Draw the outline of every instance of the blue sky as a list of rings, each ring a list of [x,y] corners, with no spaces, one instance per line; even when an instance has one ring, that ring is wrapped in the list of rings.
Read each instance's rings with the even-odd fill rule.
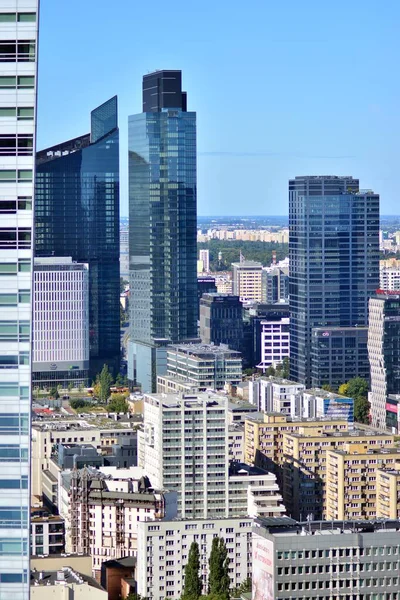
[[[250,0],[185,0],[141,2],[137,0],[41,0],[39,78],[38,150],[87,132],[90,111],[116,93],[119,98],[121,141],[121,215],[127,215],[127,116],[141,111],[141,80],[144,73],[163,68],[182,69],[183,84],[188,93],[188,109],[197,111],[198,137],[198,214],[203,215],[279,215],[288,213],[287,180],[295,175],[314,174],[352,175],[360,178],[360,186],[381,193],[381,214],[400,214],[399,174],[400,110],[399,44],[400,4],[399,0],[359,0],[328,2],[309,0]]]

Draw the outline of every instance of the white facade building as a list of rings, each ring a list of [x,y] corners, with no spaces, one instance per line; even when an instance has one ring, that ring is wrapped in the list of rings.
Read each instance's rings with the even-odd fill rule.
[[[276,365],[282,363],[283,359],[289,357],[289,341],[290,337],[289,328],[290,318],[283,318],[278,321],[261,321],[261,363],[257,366],[264,371],[270,366],[276,367]]]
[[[165,598],[178,598],[182,595],[184,582],[184,568],[188,560],[188,556],[191,544],[195,541],[199,544],[200,554],[200,571],[203,582],[203,594],[207,594],[207,586],[209,566],[208,562],[211,550],[212,541],[215,536],[223,538],[226,544],[230,561],[229,568],[229,573],[232,589],[238,586],[251,576],[252,566],[252,528],[253,520],[249,518],[236,518],[226,519],[217,519],[160,521],[156,522],[138,522],[137,586],[139,594],[151,600],[165,600]]]
[[[129,225],[123,223],[120,227],[120,277],[125,281],[129,282]]]
[[[289,415],[292,417],[298,416],[302,416],[302,397],[305,386],[302,384],[280,378],[271,377],[269,378],[260,378],[249,382],[249,401],[256,406],[261,412],[277,412]]]
[[[33,342],[33,380],[38,385],[67,385],[71,381],[76,385],[87,383],[89,364],[89,273],[87,264],[73,262],[69,257],[51,257],[49,258],[36,258],[34,262]]]
[[[176,490],[178,494],[178,514],[183,518],[229,517],[228,486],[229,452],[227,398],[207,393],[193,394],[145,394],[144,399],[144,433],[138,437],[138,462],[156,489]]]
[[[229,472],[229,500],[230,516],[234,517],[245,515],[251,517],[278,517],[284,515],[285,511],[275,474],[263,470],[243,463],[232,463]]]
[[[29,596],[29,471],[29,450],[31,378],[30,334],[31,326],[31,291],[33,207],[35,160],[35,135],[38,11],[38,0],[3,0],[1,4],[0,35],[0,226],[0,478],[0,537],[1,541],[0,564],[0,598],[11,598],[15,600],[26,600]]]
[[[199,250],[199,261],[201,261],[202,265],[202,271],[207,273],[210,271],[209,250],[207,249],[203,249]]]
[[[396,267],[380,267],[380,289],[387,291],[396,291],[400,290],[400,269]]]

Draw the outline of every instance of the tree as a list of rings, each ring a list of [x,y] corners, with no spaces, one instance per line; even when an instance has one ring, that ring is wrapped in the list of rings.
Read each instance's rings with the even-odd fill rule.
[[[122,373],[118,373],[116,378],[115,381],[116,386],[123,386],[123,378],[121,374]]]
[[[356,422],[368,424],[369,422],[369,418],[370,404],[368,400],[368,382],[364,379],[360,377],[356,377],[347,382],[347,396],[354,399],[354,418]]]
[[[81,398],[70,399],[70,406],[75,410],[82,408],[83,408],[86,406],[86,402]]]
[[[343,396],[347,396],[348,392],[348,384],[346,383],[344,383],[339,386],[338,393]]]
[[[329,392],[333,392],[333,389],[331,385],[327,383],[325,383],[322,385],[322,389]]]
[[[57,388],[56,387],[52,387],[50,391],[50,396],[54,398],[54,399],[58,399],[59,397],[59,393]]]
[[[71,392],[73,388],[73,385],[71,381],[68,385],[68,391]]]
[[[196,542],[192,542],[189,552],[188,561],[185,567],[184,586],[184,590],[182,596],[182,600],[198,600],[202,593],[202,580],[200,574],[200,558],[199,547]]]
[[[275,376],[276,372],[275,368],[272,365],[267,368],[266,373],[267,376]]]
[[[209,598],[215,600],[229,600],[230,596],[229,559],[224,539],[217,537],[212,540],[212,548],[209,560],[209,571],[208,590]]]
[[[129,406],[125,399],[124,395],[122,394],[113,394],[113,396],[108,404],[107,409],[110,412],[123,413],[127,413],[129,410]]]
[[[98,383],[100,384],[99,397],[102,402],[107,402],[110,395],[110,389],[113,379],[109,372],[108,367],[105,363],[101,372],[98,378]]]
[[[282,377],[286,379],[288,379],[290,375],[290,366],[289,359],[288,357],[284,357],[282,363],[283,368],[282,373]]]
[[[240,598],[242,594],[246,593],[250,593],[252,590],[252,579],[250,578],[245,579],[240,585],[233,590],[231,596],[234,598]]]

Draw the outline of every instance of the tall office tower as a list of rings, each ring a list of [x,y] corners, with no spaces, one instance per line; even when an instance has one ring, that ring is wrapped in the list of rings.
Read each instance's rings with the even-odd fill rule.
[[[313,327],[337,326],[343,327],[368,325],[368,299],[379,286],[379,196],[371,191],[359,191],[359,181],[350,177],[326,176],[297,177],[289,182],[289,260],[290,332],[290,379],[311,386],[311,336]]]
[[[387,416],[386,409],[389,395],[400,394],[400,292],[380,292],[370,299],[369,304],[368,352],[371,371],[371,390],[370,395],[372,424],[377,427],[386,428]]]
[[[262,302],[262,277],[263,269],[262,264],[254,261],[243,261],[238,263],[232,263],[233,275],[233,294],[240,297],[241,300],[253,300],[257,302]]]
[[[237,296],[225,295],[213,293],[203,294],[200,303],[200,333],[201,341],[206,344],[226,344],[233,350],[241,351],[243,344],[243,309],[242,304]]]
[[[182,92],[181,71],[162,70],[143,76],[143,113],[129,117],[129,144],[130,276],[131,338],[128,361],[128,378],[141,386],[143,391],[156,391],[156,375],[165,373],[166,359],[165,345],[196,339],[198,311],[197,288],[196,173],[196,113],[186,111],[186,92]]]
[[[71,258],[35,258],[34,265],[33,329],[33,339],[32,376],[34,385],[41,387],[50,387],[61,385],[65,388],[71,383],[75,386],[88,384],[89,356],[89,276],[87,264],[74,263]]]
[[[29,516],[30,434],[31,358],[30,352],[33,202],[37,60],[38,0],[8,0],[2,3],[0,17],[0,203],[1,224],[0,233],[0,463],[0,599],[28,600],[30,583],[29,560]]]
[[[91,133],[38,152],[36,160],[35,249],[36,257],[72,257],[73,261],[89,264],[90,377],[95,377],[105,362],[114,373],[119,371],[120,343],[120,307],[119,228],[119,134],[117,120],[117,97],[115,96],[91,112]]]

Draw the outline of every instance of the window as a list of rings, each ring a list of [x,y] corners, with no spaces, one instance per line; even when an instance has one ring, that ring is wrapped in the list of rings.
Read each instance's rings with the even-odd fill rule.
[[[33,135],[29,134],[0,134],[0,155],[5,156],[28,156],[33,154]],[[18,173],[19,179],[26,178],[25,171],[21,171]]]
[[[21,290],[21,291],[18,295],[18,303],[27,304],[29,304],[30,300],[30,291],[28,290]]]
[[[33,120],[34,116],[34,108],[32,107],[22,107],[17,109],[17,116],[18,120]]]
[[[19,22],[35,22],[36,20],[36,13],[20,12],[19,12],[17,16],[18,23]]]
[[[9,276],[17,274],[17,264],[15,263],[0,263],[0,276],[5,275]]]
[[[35,40],[4,40],[0,42],[0,62],[33,62],[35,59]]]
[[[0,306],[17,306],[18,302],[18,298],[17,294],[1,294],[0,292]]]
[[[17,85],[18,89],[24,89],[33,88],[35,84],[35,80],[34,76],[18,76],[17,79]]]

